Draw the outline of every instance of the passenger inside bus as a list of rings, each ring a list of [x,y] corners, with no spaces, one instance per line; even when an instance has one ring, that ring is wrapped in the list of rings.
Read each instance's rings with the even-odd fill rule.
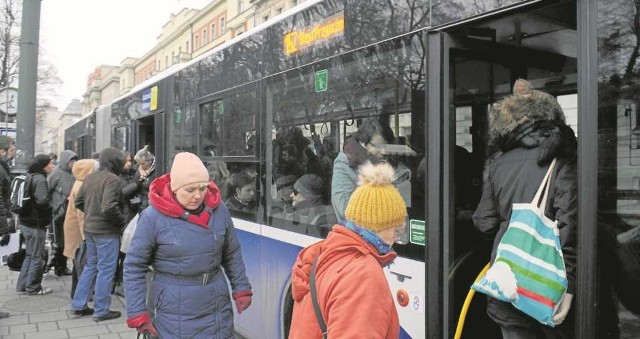
[[[287,215],[292,213],[293,208],[292,203],[293,201],[291,197],[294,191],[294,185],[297,179],[294,175],[287,175],[279,177],[275,182],[276,190],[276,196],[273,202],[273,206],[272,208],[273,214],[280,215],[284,217]]]
[[[338,220],[344,219],[344,212],[348,201],[352,193],[357,186],[357,170],[359,166],[369,161],[375,163],[385,160],[376,145],[381,144],[386,144],[394,139],[394,134],[390,127],[376,118],[368,118],[363,120],[359,126],[357,131],[346,139],[343,150],[340,152],[334,162],[332,181],[331,200]]]
[[[206,162],[205,164],[208,171],[211,179],[216,185],[220,190],[222,197],[223,201],[227,201],[229,189],[228,187],[230,184],[230,172],[225,162],[223,161],[212,161],[210,162]]]
[[[300,177],[305,174],[306,171],[302,163],[301,159],[297,155],[297,151],[296,147],[292,144],[285,144],[282,148],[279,165],[276,171],[276,178],[286,175],[293,175],[299,178]]]
[[[257,206],[256,191],[256,183],[255,176],[250,175],[249,171],[241,171],[231,175],[230,178],[233,195],[229,196],[226,203],[231,212],[232,216],[235,216],[247,218],[247,217],[254,218],[255,216]]]

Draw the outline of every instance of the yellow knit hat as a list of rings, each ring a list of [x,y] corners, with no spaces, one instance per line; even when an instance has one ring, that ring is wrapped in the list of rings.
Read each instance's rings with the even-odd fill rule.
[[[345,218],[359,226],[378,232],[390,228],[394,228],[402,225],[405,221],[407,215],[406,206],[402,197],[398,191],[392,184],[394,177],[394,169],[389,163],[382,163],[374,165],[369,162],[359,168],[359,186],[352,194],[347,205],[345,213]]]

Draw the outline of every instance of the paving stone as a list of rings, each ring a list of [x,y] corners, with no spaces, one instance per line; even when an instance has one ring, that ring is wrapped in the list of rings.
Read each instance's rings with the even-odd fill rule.
[[[99,339],[120,339],[120,335],[119,337],[118,333],[111,333],[109,334],[99,335]]]
[[[107,324],[107,328],[112,332],[117,333],[115,332],[131,331],[134,329],[130,329],[124,322],[119,322],[121,323],[113,324]]]
[[[20,333],[16,334],[9,335],[3,336],[2,335],[2,339],[23,339],[25,338],[24,334]]]
[[[37,324],[38,330],[38,331],[42,332],[46,331],[59,330],[57,322],[53,321],[51,322],[47,322],[39,323]]]
[[[104,325],[98,325],[94,326],[89,326],[85,327],[73,328],[68,329],[69,337],[73,338],[78,337],[84,337],[94,335],[96,336],[100,334],[108,334],[109,332],[108,328]]]
[[[37,332],[37,328],[36,324],[21,324],[17,325],[13,325],[9,326],[9,333],[11,334],[24,333],[33,332]]]
[[[62,320],[57,322],[59,328],[62,329],[68,329],[82,327],[92,326],[96,326],[96,323],[91,316],[84,316],[86,317],[81,317],[73,318],[66,320]]]
[[[57,311],[59,312],[53,312],[37,313],[31,314],[29,315],[30,323],[35,323],[46,322],[62,320],[68,319],[68,315],[65,313],[61,312]]]
[[[17,315],[12,312],[10,312],[11,316],[8,318],[0,320],[0,323],[3,327],[9,325],[21,324],[25,324],[29,323],[29,320],[28,315]]]
[[[25,334],[24,339],[65,339],[69,338],[68,334],[66,330],[59,330],[55,331],[50,331],[34,333],[29,333]]]

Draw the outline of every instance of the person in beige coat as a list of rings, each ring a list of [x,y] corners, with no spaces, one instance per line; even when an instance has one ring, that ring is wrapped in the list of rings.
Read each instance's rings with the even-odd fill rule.
[[[84,213],[75,207],[73,203],[69,203],[67,209],[66,216],[64,222],[64,239],[65,247],[63,252],[64,256],[73,260],[76,250],[80,245],[84,238],[83,230],[84,222]],[[75,181],[70,192],[69,197],[70,201],[74,201],[79,190],[83,183],[84,179],[96,170],[99,165],[97,161],[93,159],[84,159],[76,162],[72,169],[72,173],[75,177]],[[72,273],[72,282],[71,297],[73,297],[78,279],[78,271],[74,262]]]

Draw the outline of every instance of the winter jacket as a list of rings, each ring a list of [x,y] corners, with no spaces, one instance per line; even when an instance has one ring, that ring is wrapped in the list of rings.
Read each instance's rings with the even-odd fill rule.
[[[32,175],[29,191],[32,201],[29,202],[25,211],[18,216],[19,224],[32,228],[42,229],[51,223],[51,216],[52,210],[50,206],[50,199],[46,176],[45,168],[49,163],[48,156],[37,159],[42,155],[38,155],[28,168],[27,173]]]
[[[310,290],[310,271],[314,260],[317,256],[316,281],[319,308],[328,327],[328,338],[399,338],[399,319],[392,295],[382,268],[392,262],[397,255],[394,251],[381,256],[374,246],[365,241],[361,236],[341,225],[335,225],[325,240],[310,246],[300,252],[292,270],[292,291],[294,306],[289,338],[321,338],[322,336],[314,311]]]
[[[125,222],[122,211],[124,203],[122,189],[120,180],[118,176],[123,169],[124,163],[124,155],[118,150],[114,148],[107,148],[100,153],[98,171],[86,178],[84,183],[80,188],[74,201],[75,207],[84,212],[85,216],[84,232],[99,236],[104,236],[121,235]]]
[[[77,159],[78,157],[76,153],[70,150],[65,150],[61,153],[59,164],[51,173],[47,178],[49,189],[49,193],[51,198],[50,203],[55,218],[57,215],[62,221],[67,210],[58,212],[59,208],[66,208],[64,204],[67,200],[75,180],[71,170],[68,165],[73,158]]]
[[[251,287],[246,276],[240,247],[228,209],[221,201],[220,192],[212,181],[209,185],[203,208],[199,212],[189,213],[176,201],[170,188],[169,173],[154,180],[150,189],[150,206],[142,211],[124,263],[124,277],[127,313],[130,318],[148,312],[161,338],[230,338],[234,337],[232,305],[227,278],[231,284],[232,293],[250,291]],[[151,284],[147,286],[146,275],[151,265],[154,275]],[[206,273],[211,274],[208,283],[202,284],[202,276]],[[150,290],[147,308],[147,287]]]
[[[77,247],[79,246],[84,238],[84,213],[73,205],[75,204],[68,204],[66,214],[64,221],[64,243],[65,245],[63,253],[66,258],[73,258]],[[81,186],[83,185],[85,178],[95,171],[97,163],[92,159],[84,159],[76,162],[72,170],[75,180],[73,185],[69,194],[69,200],[74,201]]]
[[[0,228],[0,235],[3,235],[7,233],[13,232],[14,226],[9,224],[8,219],[12,218],[10,197],[11,193],[11,183],[10,168],[7,160],[0,159]]]
[[[535,123],[528,123],[515,130],[501,142],[500,147],[503,153],[496,157],[490,164],[480,203],[473,215],[474,224],[480,232],[495,240],[491,256],[491,262],[495,260],[497,247],[508,226],[513,203],[526,203],[531,202],[553,158],[557,158],[557,163],[552,175],[551,182],[545,215],[552,220],[556,220],[568,278],[568,293],[575,294],[576,264],[577,201],[576,146],[575,137],[572,130],[561,122],[542,121]],[[500,325],[516,324],[531,324],[532,319],[511,305],[493,298],[488,298],[488,314]]]
[[[144,179],[141,178],[140,171],[136,170],[133,176],[133,181],[139,185],[139,189],[136,193],[140,200],[139,206],[137,208],[139,212],[149,206],[149,200],[148,196],[151,183],[152,183],[156,176],[155,161],[149,171],[149,175]]]
[[[143,181],[140,180],[139,173],[132,170],[127,170],[120,174],[119,178],[120,178],[123,193],[124,203],[123,213],[125,218],[125,222],[127,223],[139,212],[139,208],[142,201],[140,193]]]
[[[333,206],[338,220],[343,220],[347,204],[351,195],[357,186],[358,180],[357,168],[350,167],[348,161],[347,156],[342,150],[334,161],[333,173],[332,177],[331,200]]]

